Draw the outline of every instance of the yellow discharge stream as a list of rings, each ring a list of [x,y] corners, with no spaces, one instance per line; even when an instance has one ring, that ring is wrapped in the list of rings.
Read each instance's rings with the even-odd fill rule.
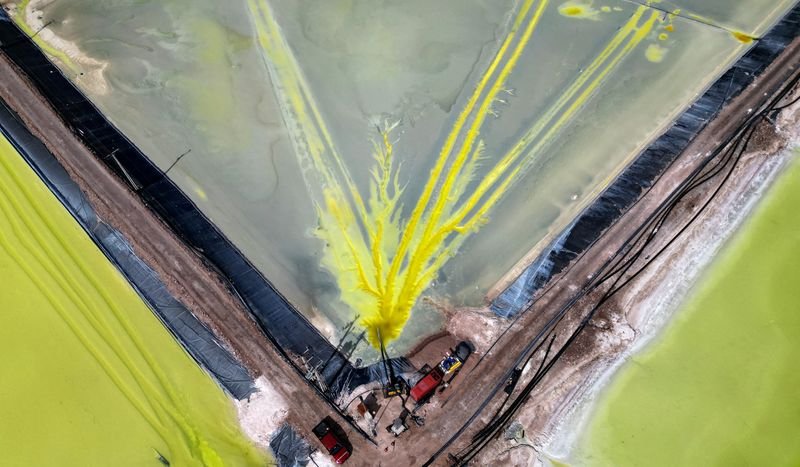
[[[375,165],[366,203],[357,189],[325,125],[309,87],[268,3],[262,0],[248,0],[259,42],[307,184],[318,211],[319,223],[316,234],[326,244],[322,265],[335,276],[341,291],[341,300],[362,317],[360,323],[367,331],[370,343],[377,348],[397,338],[403,329],[417,300],[449,258],[453,256],[466,239],[488,221],[488,214],[513,184],[520,179],[532,162],[573,118],[613,70],[651,33],[661,14],[645,6],[640,6],[587,67],[502,157],[489,157],[480,133],[500,94],[506,91],[506,82],[532,39],[550,1],[546,0],[525,0],[520,3],[506,36],[449,130],[421,194],[407,219],[402,217],[403,207],[399,201],[402,190],[391,138],[392,124],[381,127],[381,138],[374,146]],[[485,165],[490,168],[480,181],[476,182],[478,168]]]
[[[265,457],[247,442],[239,431],[232,405],[222,392],[181,348],[121,275],[119,274],[31,170],[7,140],[0,135],[0,270],[5,288],[0,296],[0,341],[5,357],[0,360],[0,415],[0,449],[3,465],[158,465],[157,452],[174,465],[262,465]]]

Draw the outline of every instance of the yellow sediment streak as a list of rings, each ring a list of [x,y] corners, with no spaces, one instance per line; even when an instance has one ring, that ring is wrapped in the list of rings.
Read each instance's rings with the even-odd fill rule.
[[[548,1],[541,1],[535,10],[513,52],[502,68],[483,100],[466,134],[465,139],[441,187],[440,192],[427,220],[418,249],[414,251],[408,264],[408,271],[405,277],[405,282],[397,298],[398,310],[383,309],[381,314],[390,313],[400,313],[404,321],[418,295],[417,291],[420,280],[419,274],[426,265],[428,259],[438,245],[429,243],[430,237],[441,216],[453,185],[458,179],[466,159],[479,135],[479,131],[490,111],[491,107],[512,71],[530,39],[547,5]],[[491,66],[489,72],[484,75],[480,85],[470,100],[476,99],[493,70]],[[430,192],[427,192],[428,197],[424,196],[419,200],[415,211],[423,211],[427,206]],[[404,238],[412,235],[416,227],[413,217],[404,234]],[[395,264],[399,265],[401,261],[397,255],[393,262],[393,268],[387,281],[390,292]],[[532,2],[526,2],[520,12],[518,20],[526,15],[531,7]],[[461,129],[457,124],[447,139],[455,141]],[[509,43],[520,24],[515,24],[507,38],[504,47]],[[440,160],[443,166],[449,156],[450,148],[440,154]],[[502,55],[498,54],[492,65],[496,65],[497,61]],[[405,253],[401,248],[397,254]],[[470,105],[464,110],[471,110]],[[388,336],[395,334],[387,332]]]
[[[290,113],[295,121],[291,123],[293,131],[298,134],[293,141],[300,157],[310,156],[314,168],[321,175],[328,188],[340,191],[335,174],[322,158],[327,152],[334,161],[357,208],[363,219],[367,218],[364,203],[334,145],[329,131],[326,126],[303,74],[282,34],[271,9],[266,1],[248,0],[248,6],[255,21],[258,41],[268,57],[267,63],[276,85],[281,87],[281,104],[286,112]],[[337,196],[343,195],[342,191]]]
[[[413,211],[402,238],[396,256],[393,261],[387,282],[389,290],[403,260],[404,255],[410,243],[416,228],[425,211],[440,177],[465,123],[471,114],[478,100],[498,66],[502,61],[518,30],[522,24],[522,20],[529,11],[533,1],[527,0],[523,5],[511,29],[487,71],[482,77],[478,85],[458,117],[444,144],[430,177]],[[488,110],[485,100],[479,112],[479,119],[482,113],[483,119]],[[475,136],[474,131],[470,135],[474,141]]]
[[[527,146],[555,117],[572,98],[582,89],[578,96],[556,121],[545,135],[528,154],[528,161],[552,140],[554,136],[586,101],[612,69],[648,34],[659,15],[658,12],[651,12],[650,18],[639,28],[638,23],[647,8],[641,6],[628,22],[594,61],[533,127],[528,133],[501,161],[484,179],[475,192],[462,206],[453,218],[447,222],[431,237],[431,232],[437,223],[442,204],[446,199],[445,195],[440,196],[421,243],[410,263],[412,268],[425,266],[432,257],[437,254],[437,247],[445,242],[445,237],[455,232],[459,232],[463,238],[479,224],[522,171],[523,166],[518,166],[475,213],[470,221],[463,225],[459,225],[468,212],[474,209],[480,200],[494,183],[523,152]],[[416,299],[424,287],[452,250],[452,246],[444,251],[439,251],[431,268],[419,277],[417,270],[411,269],[407,276],[403,293]],[[633,34],[626,46],[598,73],[596,73],[632,32]],[[455,162],[452,170],[457,171],[461,168]],[[447,182],[441,191],[447,193]],[[401,295],[401,300],[406,296]]]
[[[373,146],[377,165],[370,183],[368,203],[364,203],[330,137],[300,69],[267,3],[249,0],[257,34],[288,125],[293,134],[301,166],[312,168],[324,184],[321,199],[316,201],[320,224],[315,234],[327,243],[322,265],[334,274],[340,287],[342,301],[362,316],[361,323],[368,331],[370,342],[377,348],[399,336],[418,298],[441,268],[471,234],[487,221],[487,215],[513,183],[519,179],[535,158],[573,118],[621,61],[647,37],[661,13],[641,5],[590,64],[506,154],[495,163],[467,198],[463,199],[486,150],[480,132],[498,97],[531,39],[548,5],[548,0],[526,0],[521,3],[506,36],[450,129],[422,191],[407,221],[400,219],[398,171],[395,167],[389,125],[380,132],[381,141]],[[315,191],[311,177],[307,176],[310,191]],[[348,193],[337,183],[341,178]]]
[[[334,238],[326,239],[332,253],[325,258],[326,265],[336,271],[355,272],[355,278],[348,278],[343,286],[350,290],[359,290],[375,296],[379,285],[369,279],[375,275],[369,273],[370,265],[365,263],[375,256],[370,253],[370,245],[364,242],[362,229],[374,236],[372,229],[374,225],[363,200],[334,144],[304,76],[282,33],[271,8],[266,1],[248,0],[248,6],[254,21],[258,42],[264,52],[265,61],[278,92],[278,96],[285,120],[293,136],[292,140],[304,177],[309,188],[322,183],[321,202],[317,203],[317,210],[322,224],[328,227],[327,232],[320,231],[321,236],[337,231]],[[316,181],[313,176],[321,178]]]
[[[647,19],[640,27],[639,22],[648,8],[641,6],[598,56],[559,98],[555,103],[512,148],[484,178],[468,200],[444,227],[452,229],[465,218],[468,213],[514,163],[524,154],[526,164],[513,170],[507,180],[495,193],[503,193],[505,188],[515,180],[516,175],[531,163],[544,147],[551,143],[554,137],[586,102],[608,75],[649,33],[660,16],[658,11],[652,11]],[[539,138],[543,130],[552,123],[550,129],[531,147],[532,142]],[[622,50],[617,51],[627,37],[631,36]],[[473,218],[480,218],[480,213],[484,214],[488,207],[482,211]],[[469,229],[470,225],[463,225],[461,229]],[[565,109],[563,108],[571,101],[573,102]],[[494,201],[499,196],[493,196]],[[494,203],[490,201],[489,207]]]

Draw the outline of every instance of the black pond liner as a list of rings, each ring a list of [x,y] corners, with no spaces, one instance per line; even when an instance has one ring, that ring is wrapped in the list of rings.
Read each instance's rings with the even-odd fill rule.
[[[212,333],[189,312],[183,304],[174,298],[159,279],[156,273],[134,254],[127,240],[115,229],[100,220],[80,189],[42,142],[33,136],[14,113],[0,99],[0,132],[11,142],[26,161],[73,216],[110,261],[117,267],[145,300],[159,318],[199,365],[206,369],[234,398],[243,399],[255,391],[253,381],[246,370],[221,344]]]
[[[288,424],[284,424],[272,435],[269,444],[271,450],[279,467],[303,467],[307,466],[312,462],[310,458],[315,449]]]
[[[243,254],[159,168],[97,109],[43,53],[33,41],[13,23],[5,10],[0,9],[0,50],[24,73],[70,129],[112,172],[135,191],[151,211],[161,218],[178,236],[226,279],[230,289],[241,297],[263,332],[287,361],[293,364],[289,352],[327,363],[320,373],[325,377],[327,386],[335,391],[345,391],[385,377],[381,363],[357,368],[312,325],[299,311],[295,309],[251,263]],[[407,373],[415,369],[405,357],[390,359],[396,373]],[[192,342],[181,342],[188,346]]]
[[[724,106],[751,84],[800,33],[800,4],[798,4],[763,37],[698,99],[676,119],[672,126],[639,155],[562,233],[518,278],[491,303],[492,312],[503,317],[512,317],[529,306],[535,293],[579,255],[590,247],[647,189],[653,185],[669,165],[675,160],[706,125],[718,115]]]

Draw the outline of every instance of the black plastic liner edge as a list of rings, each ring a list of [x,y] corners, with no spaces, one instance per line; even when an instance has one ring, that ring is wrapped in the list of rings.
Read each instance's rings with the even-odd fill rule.
[[[0,48],[9,59],[24,72],[39,92],[51,105],[70,129],[113,173],[134,190],[148,207],[157,215],[187,244],[203,256],[206,261],[223,275],[232,291],[239,295],[250,311],[266,336],[291,364],[287,352],[310,355],[328,363],[326,369],[335,367],[336,371],[323,371],[328,387],[341,391],[347,391],[360,385],[379,380],[384,372],[379,364],[357,368],[335,347],[300,313],[296,310],[176,185],[106,118],[11,20],[4,10],[0,10]],[[397,373],[410,371],[414,368],[406,358],[398,358],[390,360]]]
[[[684,112],[680,115],[669,129],[658,138],[634,160],[590,206],[586,208],[540,256],[505,290],[489,305],[495,314],[504,317],[512,317],[529,306],[536,292],[546,284],[550,278],[562,271],[572,260],[585,251],[649,188],[702,130],[717,116],[727,103],[737,96],[755,80],[800,33],[800,3],[798,3],[763,37]]]
[[[213,334],[188,311],[184,305],[172,296],[153,270],[134,254],[128,242],[119,232],[100,220],[79,188],[56,159],[40,141],[32,135],[12,110],[0,98],[0,131],[15,147],[25,160],[82,227],[105,255],[129,281],[150,306],[154,313],[197,363],[213,376],[225,390],[238,399],[245,399],[255,391],[254,383],[247,371],[220,343]]]
[[[272,435],[269,444],[271,450],[279,467],[303,467],[308,465],[312,462],[310,458],[314,450],[303,437],[298,434],[290,425],[284,424]]]

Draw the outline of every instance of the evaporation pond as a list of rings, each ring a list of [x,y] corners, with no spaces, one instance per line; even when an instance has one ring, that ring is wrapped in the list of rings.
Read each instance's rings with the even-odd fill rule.
[[[0,375],[0,464],[18,466],[158,466],[157,452],[176,466],[256,466],[265,464],[267,458],[246,440],[239,428],[232,403],[188,355],[5,138],[0,136],[0,275],[4,284],[0,300]]]
[[[796,161],[779,180],[713,265],[694,295],[671,323],[662,337],[640,355],[632,357],[612,382],[608,392],[601,401],[576,460],[579,465],[642,465],[655,466],[697,465],[722,467],[742,465],[796,466],[800,464],[800,375],[797,369],[797,360],[800,353],[800,288],[800,216],[795,215],[800,202],[800,164]]]

